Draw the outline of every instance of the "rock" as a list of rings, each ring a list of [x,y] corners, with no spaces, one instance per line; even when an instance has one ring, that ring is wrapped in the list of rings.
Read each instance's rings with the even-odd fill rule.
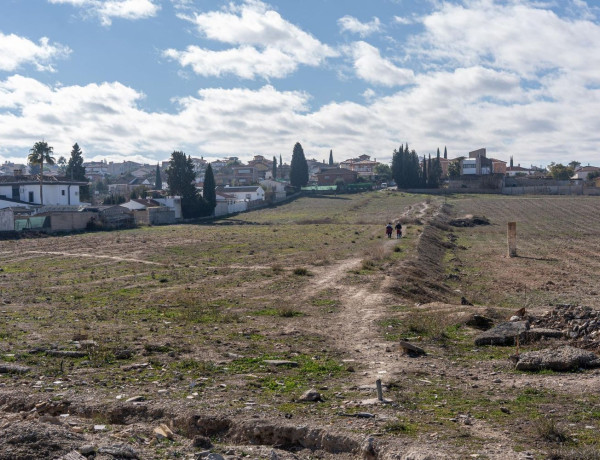
[[[38,420],[43,423],[48,423],[56,425],[62,425],[62,422],[59,417],[48,415],[41,415]]]
[[[203,436],[195,436],[193,440],[193,447],[200,448],[209,449],[213,447],[213,445],[209,437]]]
[[[132,358],[134,354],[134,351],[128,348],[116,348],[112,351],[116,359],[120,360],[124,360]]]
[[[502,407],[500,408],[501,412],[502,412],[506,414],[510,414],[511,413],[510,409],[509,409],[505,407]]]
[[[215,453],[211,453],[204,457],[207,460],[225,460],[223,456],[219,454]]]
[[[116,444],[111,446],[101,447],[98,449],[98,453],[103,454],[108,454],[118,458],[129,459],[138,459],[139,457],[138,453],[131,447],[127,445],[123,444]]]
[[[378,458],[378,452],[376,439],[372,436],[368,436],[364,441],[361,447],[361,452],[363,460],[374,460]]]
[[[160,440],[165,439],[173,440],[174,438],[174,434],[170,428],[165,424],[160,424],[159,426],[154,429],[154,434],[156,438]]]
[[[410,356],[414,357],[419,356],[426,355],[426,354],[425,350],[408,342],[404,341],[399,341],[399,345],[404,353]]]
[[[149,363],[135,363],[137,364],[133,364],[121,366],[121,369],[125,371],[129,371],[134,370],[146,368],[149,366]]]
[[[58,460],[87,460],[87,458],[78,452],[76,451],[72,451],[62,456],[57,459]]]
[[[18,374],[22,374],[26,373],[30,371],[30,368],[25,366],[16,365],[7,363],[0,363],[0,373]]]
[[[531,328],[525,333],[525,337],[526,341],[532,342],[534,341],[538,341],[544,338],[560,338],[564,336],[563,332],[559,330],[544,328]]]
[[[314,389],[309,389],[311,390],[308,390],[300,396],[299,401],[302,402],[317,402],[322,401],[322,397],[318,391]]]
[[[264,360],[263,362],[270,365],[277,366],[282,366],[297,367],[300,365],[296,362],[287,360]]]
[[[520,358],[516,366],[516,370],[527,371],[538,371],[546,369],[557,371],[568,371],[583,368],[600,367],[600,359],[595,353],[569,346],[565,346],[560,348],[528,352],[523,354]]]
[[[493,320],[487,317],[476,314],[472,314],[467,320],[465,324],[471,327],[483,330],[489,330],[493,325]]]
[[[79,348],[81,348],[85,350],[89,350],[98,347],[98,343],[96,341],[92,340],[83,340],[79,341]]]
[[[125,401],[126,403],[139,402],[145,401],[145,396],[139,395],[137,396],[136,396],[129,398]]]
[[[432,454],[428,452],[416,451],[410,451],[403,455],[399,460],[436,460],[446,458],[445,456],[440,456]]]
[[[97,448],[98,447],[92,444],[87,444],[82,446],[77,450],[83,455],[88,456],[96,453]]]
[[[519,337],[519,340],[523,340],[525,336],[525,332],[529,329],[529,323],[526,321],[517,321],[513,322],[504,322],[482,333],[475,338],[475,346],[490,345],[514,345],[516,337]]]

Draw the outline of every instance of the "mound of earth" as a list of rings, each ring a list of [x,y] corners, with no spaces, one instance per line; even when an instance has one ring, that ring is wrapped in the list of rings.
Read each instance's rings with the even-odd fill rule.
[[[484,216],[467,216],[462,218],[453,219],[449,221],[449,225],[456,227],[472,227],[484,225],[490,225],[490,222],[488,218]]]

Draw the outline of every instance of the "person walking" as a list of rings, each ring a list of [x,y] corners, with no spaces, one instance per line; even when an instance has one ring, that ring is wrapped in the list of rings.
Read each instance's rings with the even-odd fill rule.
[[[392,224],[393,223],[389,222],[386,227],[386,233],[389,239],[390,238],[392,237],[392,233],[393,229]]]
[[[395,227],[396,231],[396,238],[399,239],[401,238],[402,234],[402,226],[400,222],[398,222]]]

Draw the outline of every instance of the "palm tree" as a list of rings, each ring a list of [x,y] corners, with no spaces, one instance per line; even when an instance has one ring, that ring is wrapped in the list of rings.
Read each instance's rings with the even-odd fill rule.
[[[40,180],[40,202],[43,206],[43,167],[44,161],[50,165],[55,165],[55,158],[50,155],[53,153],[53,147],[49,146],[46,141],[39,141],[35,143],[28,156],[28,162],[32,164],[40,164],[40,172],[39,176]]]

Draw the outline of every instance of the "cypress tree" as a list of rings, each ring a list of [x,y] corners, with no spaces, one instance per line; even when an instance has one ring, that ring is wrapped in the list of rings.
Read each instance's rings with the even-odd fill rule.
[[[65,171],[65,176],[76,181],[83,181],[87,182],[87,178],[85,176],[85,168],[83,165],[84,159],[83,161],[82,151],[76,142],[72,147],[71,156],[68,161]],[[80,188],[80,200],[89,200],[90,194],[89,185],[85,185]]]
[[[511,154],[510,159],[510,166],[512,169],[513,165],[513,157]]]
[[[447,159],[447,149],[445,145],[444,150],[444,159]]]
[[[422,171],[422,185],[425,189],[427,186],[428,173],[427,162],[426,157],[424,155],[423,160]]]
[[[211,215],[216,207],[216,186],[212,167],[209,163],[205,172],[204,180],[203,193],[203,197],[207,204]]]
[[[432,187],[434,186],[433,181],[434,181],[433,170],[432,165],[431,154],[429,154],[428,161],[428,178],[427,183],[428,181],[428,187]]]
[[[410,154],[411,158],[411,162],[414,173],[413,179],[413,183],[414,187],[419,187],[422,182],[422,173],[419,158],[415,150],[412,150]]]
[[[81,181],[86,181],[85,172],[85,168],[83,165],[83,159],[82,152],[80,148],[76,142],[72,148],[71,155],[66,166],[65,175],[72,180]]]
[[[290,182],[292,186],[299,188],[307,185],[309,176],[308,173],[308,167],[307,163],[302,146],[298,141],[294,146],[292,158],[290,166]]]
[[[392,164],[391,168],[392,170],[392,177],[393,177],[398,189],[399,189],[405,186],[403,182],[402,169],[402,157],[404,154],[402,144],[399,149],[393,151]]]
[[[273,181],[274,180],[277,178],[277,161],[276,156],[273,156],[272,174]]]
[[[330,150],[329,161],[329,165],[332,166],[334,165],[332,150]]]
[[[162,179],[161,177],[159,164],[157,163],[156,169],[155,184],[155,190],[162,190]]]

